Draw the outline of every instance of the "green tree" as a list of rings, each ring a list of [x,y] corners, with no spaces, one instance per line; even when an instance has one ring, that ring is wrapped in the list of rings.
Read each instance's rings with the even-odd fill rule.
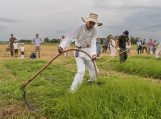
[[[44,38],[44,42],[47,43],[51,42],[50,41],[48,37],[46,38]]]

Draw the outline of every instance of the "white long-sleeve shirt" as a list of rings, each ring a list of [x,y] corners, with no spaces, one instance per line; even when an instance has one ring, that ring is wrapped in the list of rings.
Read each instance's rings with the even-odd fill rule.
[[[14,49],[18,49],[18,43],[13,43],[13,47]]]
[[[32,43],[36,46],[40,46],[41,42],[42,44],[42,39],[38,38],[34,38],[32,41]]]
[[[86,28],[86,24],[82,24],[84,25],[79,26],[71,36],[68,36],[70,37],[65,39],[67,40],[63,40],[60,44],[60,48],[61,46],[64,50],[67,46],[68,48],[68,46],[70,43],[75,41],[75,45],[78,47],[86,47],[84,48],[80,49],[86,52],[90,55],[93,56],[91,55],[96,55],[96,35],[97,33],[95,28],[93,26],[93,28],[89,30]],[[85,57],[85,54],[80,52],[80,54],[79,52],[80,57]],[[89,47],[88,49],[87,47],[88,45]]]

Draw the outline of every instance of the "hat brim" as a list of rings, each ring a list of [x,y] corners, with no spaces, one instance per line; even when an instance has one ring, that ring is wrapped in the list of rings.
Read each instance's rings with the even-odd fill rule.
[[[85,17],[81,17],[84,23],[85,22],[86,23],[91,21],[94,22],[99,26],[103,25],[100,21],[90,18]]]

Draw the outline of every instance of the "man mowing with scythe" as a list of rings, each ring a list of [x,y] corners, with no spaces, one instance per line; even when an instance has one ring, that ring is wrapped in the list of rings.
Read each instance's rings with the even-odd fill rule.
[[[95,81],[96,77],[96,75],[94,65],[92,62],[92,61],[96,60],[96,30],[94,26],[95,26],[96,23],[99,27],[100,26],[103,24],[98,21],[98,15],[94,13],[89,13],[89,16],[87,17],[82,17],[82,20],[86,23],[78,27],[72,36],[73,37],[68,38],[62,42],[61,43],[59,47],[58,45],[58,51],[59,53],[63,53],[63,51],[71,42],[75,41],[75,44],[76,48],[80,49],[86,52],[92,57],[91,59],[85,54],[81,52],[77,51],[75,51],[75,58],[77,65],[77,72],[72,83],[70,90],[70,92],[75,92],[77,89],[82,83],[85,72],[85,67],[87,67],[90,75],[90,80],[87,81],[91,82]]]

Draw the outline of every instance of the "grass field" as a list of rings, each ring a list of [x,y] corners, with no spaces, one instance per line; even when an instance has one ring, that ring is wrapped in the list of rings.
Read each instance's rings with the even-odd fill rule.
[[[99,69],[99,75],[96,83],[92,85],[87,83],[89,77],[88,73],[86,73],[84,81],[82,85],[75,94],[69,93],[69,89],[76,71],[76,66],[74,58],[70,52],[68,57],[61,56],[55,61],[43,72],[34,80],[31,83],[27,88],[27,97],[30,102],[32,106],[36,108],[36,111],[29,111],[26,107],[24,102],[22,98],[22,93],[20,89],[20,85],[28,80],[48,62],[51,58],[57,54],[55,45],[42,45],[42,55],[41,59],[31,60],[28,58],[30,54],[34,49],[32,45],[26,45],[26,56],[25,60],[20,60],[20,58],[13,58],[8,55],[10,54],[5,52],[6,45],[0,45],[0,50],[1,54],[0,59],[0,119],[161,119],[161,94],[160,96],[161,88],[160,80],[161,78],[161,67],[160,69],[161,60],[157,60],[152,56],[138,56],[135,54],[135,50],[133,50],[126,63],[122,64],[118,64],[118,57],[115,58],[108,62],[103,65],[102,66],[102,62],[104,62],[110,58],[107,54],[103,54],[96,62]]]

